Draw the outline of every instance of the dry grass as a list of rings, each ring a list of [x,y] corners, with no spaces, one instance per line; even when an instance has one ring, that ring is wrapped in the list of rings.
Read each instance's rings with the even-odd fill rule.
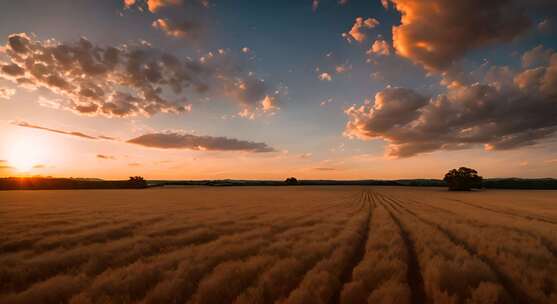
[[[193,188],[134,190],[36,191],[0,192],[0,303],[351,303],[557,303],[557,191],[489,191],[466,193],[452,193],[436,188],[359,187]]]

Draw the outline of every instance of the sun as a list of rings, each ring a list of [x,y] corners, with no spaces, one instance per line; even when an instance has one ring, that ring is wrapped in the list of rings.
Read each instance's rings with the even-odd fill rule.
[[[31,171],[34,167],[39,165],[41,161],[43,161],[44,156],[43,149],[37,146],[37,142],[33,142],[31,139],[23,140],[20,139],[16,141],[9,145],[8,150],[7,160],[10,165],[18,171],[23,173]]]

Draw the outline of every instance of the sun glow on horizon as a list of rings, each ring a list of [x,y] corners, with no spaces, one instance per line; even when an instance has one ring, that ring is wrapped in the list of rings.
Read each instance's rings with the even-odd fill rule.
[[[31,171],[35,167],[41,165],[41,162],[45,161],[46,155],[45,147],[40,145],[37,141],[34,141],[29,138],[17,140],[8,146],[7,160],[10,166],[11,166],[16,170],[21,173],[25,173]]]

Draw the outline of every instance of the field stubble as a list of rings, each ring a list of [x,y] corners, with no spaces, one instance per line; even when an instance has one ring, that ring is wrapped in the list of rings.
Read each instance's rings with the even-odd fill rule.
[[[0,193],[0,303],[356,303],[557,303],[557,191],[491,191],[453,194],[437,188],[364,187],[300,187],[214,188],[192,187],[172,189],[60,191],[17,191]]]

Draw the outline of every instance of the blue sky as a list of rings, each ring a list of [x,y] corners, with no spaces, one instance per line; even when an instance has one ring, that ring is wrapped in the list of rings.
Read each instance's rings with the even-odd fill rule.
[[[552,50],[557,48],[555,6],[548,0],[536,7],[520,0],[503,7],[484,6],[481,1],[473,1],[459,9],[446,1],[432,1],[437,11],[403,0],[391,1],[387,10],[380,1],[349,1],[345,4],[324,0],[315,8],[310,1],[221,1],[139,0],[126,7],[125,1],[54,1],[47,4],[41,1],[11,1],[0,5],[0,43],[5,46],[0,57],[3,65],[26,65],[13,55],[9,38],[18,35],[45,49],[55,45],[77,45],[81,36],[98,48],[143,49],[156,57],[165,54],[198,63],[211,79],[209,92],[193,92],[191,85],[185,83],[181,94],[174,94],[162,81],[153,85],[162,99],[192,108],[179,113],[131,111],[121,115],[102,108],[116,95],[105,96],[92,102],[99,110],[87,113],[76,110],[76,91],[61,91],[40,79],[33,79],[32,87],[21,85],[12,74],[0,78],[0,86],[7,97],[0,100],[1,140],[5,174],[24,173],[9,164],[15,136],[25,146],[39,137],[45,140],[44,155],[30,157],[25,174],[39,174],[119,177],[133,171],[158,178],[184,178],[191,177],[274,178],[295,174],[309,178],[362,178],[437,177],[452,166],[467,165],[480,168],[488,175],[555,176],[557,159],[554,131],[557,125],[545,116],[555,111],[555,95],[543,82],[552,81],[553,69]],[[171,146],[149,143],[142,147],[125,142],[146,134],[189,134],[267,144],[274,152],[256,153],[247,144],[238,148],[230,142],[208,147],[182,141]],[[116,83],[109,74],[99,84],[111,86],[112,93],[145,94],[127,83]],[[95,142],[47,129],[105,135],[117,138],[117,142]],[[359,29],[364,38],[360,43],[349,33],[359,16],[364,21],[374,19],[376,24]],[[544,72],[536,87],[530,82],[519,87],[519,80],[531,75],[534,68]],[[535,66],[524,66],[523,55],[539,46]],[[484,26],[449,16],[468,8],[470,20],[480,20]],[[520,111],[529,111],[528,122],[512,123]],[[383,42],[387,53],[372,52],[374,42]],[[174,32],[154,25],[157,19],[175,27]],[[255,95],[242,98],[242,87],[237,83],[244,83]],[[436,105],[444,98],[449,109],[442,113]],[[75,75],[67,80],[97,82],[98,78],[76,79]],[[59,159],[60,149],[71,155],[70,160]],[[74,68],[54,72],[66,78]],[[266,96],[273,105],[265,109],[262,102]],[[498,20],[481,19],[486,11]],[[23,122],[42,128],[26,128],[16,122]],[[76,164],[82,158],[90,160],[86,166]],[[112,162],[96,156],[110,154]],[[482,136],[468,133],[487,130]],[[510,112],[503,116],[505,102]],[[237,159],[245,159],[245,165],[237,164]],[[394,38],[393,33],[398,27],[400,34]],[[30,68],[21,74],[33,75]],[[143,103],[156,103],[145,97]],[[169,166],[155,165],[162,160]],[[493,71],[506,69],[506,74]],[[519,103],[530,105],[522,109]]]

